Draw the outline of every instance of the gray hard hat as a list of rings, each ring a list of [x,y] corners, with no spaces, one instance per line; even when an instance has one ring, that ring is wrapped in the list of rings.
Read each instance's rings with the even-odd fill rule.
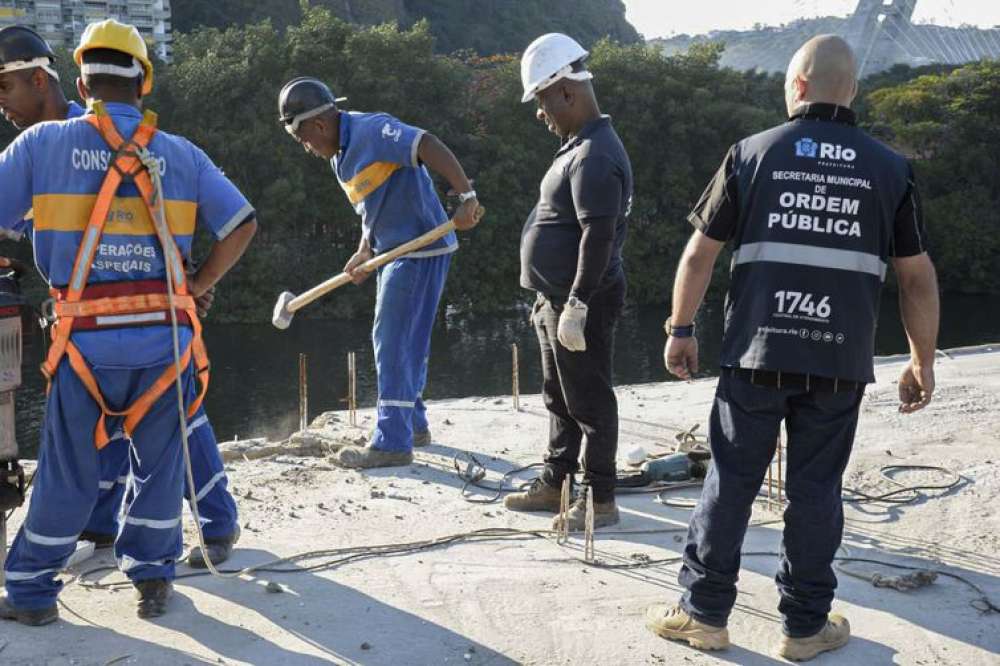
[[[345,97],[336,97],[328,86],[318,79],[311,77],[298,77],[287,83],[283,87],[279,95],[279,119],[291,133],[296,131],[301,122],[336,107],[337,104],[346,101]]]
[[[58,76],[52,65],[57,58],[49,45],[37,32],[25,26],[15,25],[0,29],[0,73],[36,68],[42,68],[58,80]]]

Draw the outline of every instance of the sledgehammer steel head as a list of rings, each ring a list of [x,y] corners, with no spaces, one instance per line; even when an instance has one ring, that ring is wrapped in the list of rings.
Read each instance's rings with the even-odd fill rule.
[[[295,295],[286,291],[279,296],[274,308],[272,318],[272,324],[277,328],[283,330],[287,329],[290,325],[294,313],[288,311],[288,305],[295,297]]]

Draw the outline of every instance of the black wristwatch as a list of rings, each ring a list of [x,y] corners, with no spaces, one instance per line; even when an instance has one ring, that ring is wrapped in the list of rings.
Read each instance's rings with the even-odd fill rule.
[[[695,326],[693,323],[686,326],[673,326],[671,322],[672,318],[668,318],[664,325],[664,329],[668,336],[679,338],[686,338],[693,337],[695,332]]]

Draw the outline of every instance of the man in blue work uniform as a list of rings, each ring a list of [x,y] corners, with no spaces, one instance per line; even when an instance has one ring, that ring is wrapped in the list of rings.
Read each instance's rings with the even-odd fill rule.
[[[852,447],[865,385],[873,381],[874,334],[882,286],[890,260],[898,277],[902,318],[910,342],[911,360],[899,380],[900,412],[921,410],[932,399],[939,306],[935,270],[928,256],[921,210],[912,171],[906,159],[857,128],[851,106],[857,91],[856,62],[848,44],[837,36],[810,39],[793,57],[785,83],[789,122],[735,144],[689,218],[696,229],[682,257],[675,282],[665,361],[670,373],[688,379],[699,368],[694,323],[717,257],[727,241],[733,245],[732,280],[727,300],[721,374],[711,416],[709,436],[713,462],[691,522],[679,581],[686,590],[678,605],[656,605],[647,610],[647,625],[655,634],[703,649],[722,649],[730,645],[726,625],[736,598],[741,548],[753,505],[774,454],[782,421],[788,436],[785,525],[777,582],[784,629],[776,654],[798,662],[846,645],[851,632],[846,618],[830,611],[837,582],[832,563],[841,542],[844,520],[840,486]]]
[[[46,41],[34,31],[24,26],[10,26],[0,30],[0,111],[16,127],[23,130],[41,122],[73,119],[83,116],[85,111],[79,104],[67,101],[59,84],[59,77],[54,67],[55,55]],[[206,543],[212,562],[218,564],[227,559],[239,534],[237,507],[227,488],[228,482],[210,423],[202,408],[189,426],[193,474]],[[111,547],[118,532],[118,520],[128,479],[128,441],[117,435],[100,453],[100,494],[91,519],[79,539],[93,542],[98,548]],[[214,287],[198,299],[199,314],[204,317],[212,301]],[[193,567],[204,567],[204,553],[196,546],[187,561]],[[32,234],[32,221],[29,217],[14,230],[30,238]]]
[[[67,101],[59,84],[59,76],[54,67],[56,57],[48,43],[31,28],[15,25],[0,29],[0,113],[20,131],[40,122],[74,118],[84,115],[84,109],[74,102]]]
[[[182,138],[155,131],[153,116],[141,116],[141,98],[152,90],[153,71],[144,40],[135,28],[111,20],[89,25],[74,56],[82,71],[77,87],[96,113],[61,123],[41,123],[25,132],[0,155],[0,179],[5,185],[0,204],[0,228],[13,228],[33,208],[35,253],[38,267],[55,292],[57,321],[46,369],[51,379],[34,488],[27,516],[5,564],[6,596],[0,599],[0,617],[36,626],[58,618],[56,599],[62,583],[55,581],[97,503],[100,468],[98,448],[107,444],[110,433],[124,426],[129,436],[130,494],[115,545],[115,559],[137,589],[139,617],[155,617],[165,612],[181,547],[181,504],[184,470],[181,442],[198,402],[196,374],[207,370],[193,298],[204,294],[239,260],[257,229],[253,208],[202,151]],[[198,272],[185,280],[181,260],[189,256],[195,225],[206,227],[217,239]],[[148,203],[161,201],[169,231],[158,237]],[[181,422],[174,384],[179,354],[187,420]],[[173,345],[170,303],[175,307],[180,348]],[[162,191],[152,184],[154,172],[160,174]]]
[[[475,215],[478,204],[475,191],[456,157],[438,138],[384,113],[345,112],[336,108],[339,101],[327,86],[316,78],[296,78],[284,86],[279,95],[279,118],[291,136],[310,153],[330,162],[338,180],[362,221],[362,237],[357,251],[344,267],[360,285],[369,275],[357,268],[375,254],[390,250],[448,221],[436,191],[427,168],[443,176],[458,195],[460,204],[453,217],[458,230],[471,229],[477,222]],[[338,462],[345,467],[363,468],[406,465],[413,461],[413,445],[430,444],[430,432],[421,393],[425,386],[432,328],[457,240],[453,232],[426,247],[379,269],[373,339],[378,380],[377,425],[369,447],[347,447],[338,454]]]

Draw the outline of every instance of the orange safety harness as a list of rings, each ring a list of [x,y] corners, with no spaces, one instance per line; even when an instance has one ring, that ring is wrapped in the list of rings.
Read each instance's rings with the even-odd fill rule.
[[[110,410],[91,370],[70,337],[73,330],[107,328],[133,324],[170,323],[170,308],[175,310],[178,322],[190,326],[193,331],[192,341],[181,357],[181,368],[187,368],[193,357],[197,377],[201,385],[199,393],[187,410],[188,419],[193,417],[203,401],[209,382],[209,362],[194,298],[189,294],[181,255],[164,219],[163,194],[155,186],[143,156],[156,131],[156,114],[147,110],[133,137],[124,141],[101,104],[95,102],[94,113],[85,117],[113,150],[114,156],[99,192],[78,250],[69,285],[64,289],[51,289],[56,319],[51,332],[52,342],[42,369],[50,387],[64,354],[102,413],[95,428],[95,445],[100,450],[110,441],[105,425],[105,416],[124,416],[124,432],[128,438],[152,406],[177,379],[177,366],[172,362],[157,380],[133,404],[123,411]],[[163,250],[165,266],[176,288],[173,297],[168,293],[166,280],[151,280],[86,286],[94,257],[119,186],[130,180],[135,183],[144,202]]]

